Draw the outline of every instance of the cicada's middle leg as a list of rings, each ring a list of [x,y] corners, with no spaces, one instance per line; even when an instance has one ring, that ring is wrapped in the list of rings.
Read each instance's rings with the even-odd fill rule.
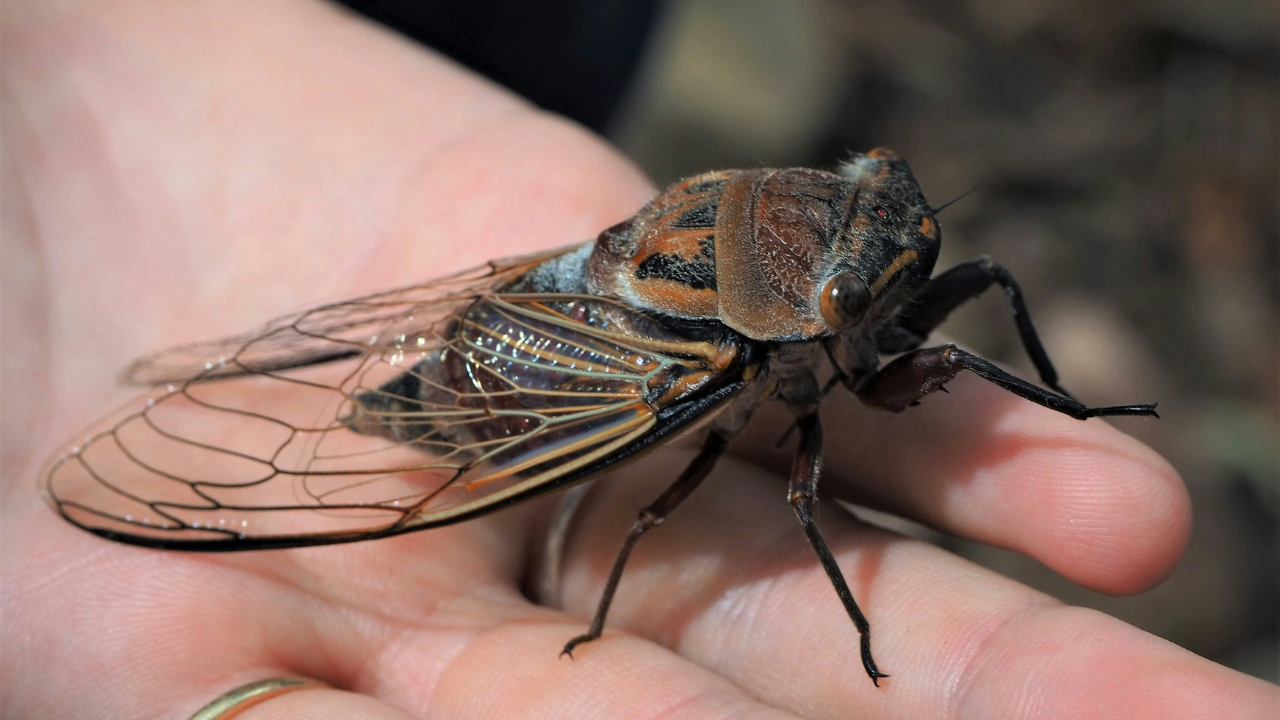
[[[871,652],[869,622],[858,605],[833,555],[819,531],[816,521],[817,485],[821,468],[823,438],[819,417],[815,412],[797,418],[797,426],[800,434],[798,450],[793,464],[789,487],[788,499],[800,521],[807,538],[814,549],[836,592],[860,635],[861,658],[865,670],[877,687],[879,679],[889,676],[878,669]]]
[[[701,483],[709,474],[728,446],[728,438],[712,430],[708,436],[700,452],[674,483],[655,500],[639,512],[615,559],[588,632],[572,639],[564,646],[561,655],[569,655],[572,659],[572,651],[581,644],[597,639],[601,636],[608,611],[628,558],[636,543],[645,532],[661,524]]]

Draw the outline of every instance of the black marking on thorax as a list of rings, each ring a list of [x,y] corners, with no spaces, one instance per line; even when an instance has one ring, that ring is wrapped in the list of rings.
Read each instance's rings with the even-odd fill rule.
[[[678,283],[695,290],[717,290],[714,234],[708,234],[698,241],[699,254],[689,259],[678,255],[656,253],[648,256],[637,265],[634,276],[639,279],[656,278]]]
[[[715,228],[718,205],[718,199],[712,199],[707,202],[700,204],[685,212],[672,223],[671,227],[683,229],[711,229]]]
[[[718,193],[722,191],[726,182],[725,178],[724,179],[711,180],[698,183],[689,186],[684,190],[688,194],[711,193]]]
[[[706,262],[701,259],[689,260],[675,255],[653,254],[644,259],[636,268],[635,275],[637,279],[656,278],[678,283],[696,290],[717,289],[715,267],[714,262]]]

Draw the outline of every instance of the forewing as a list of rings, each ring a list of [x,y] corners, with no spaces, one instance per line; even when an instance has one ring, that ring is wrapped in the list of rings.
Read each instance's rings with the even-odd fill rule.
[[[313,327],[306,312],[287,325],[274,324],[239,346],[226,346],[233,373],[210,372],[202,363],[194,378],[163,385],[99,423],[45,470],[43,491],[56,510],[74,524],[123,542],[190,550],[230,550],[322,544],[379,537],[461,520],[555,487],[646,445],[715,405],[706,399],[726,397],[737,387],[726,381],[725,352],[715,341],[685,339],[645,315],[603,298],[575,296],[477,294],[415,298],[400,291],[321,309],[328,324]],[[307,338],[306,348],[341,347],[351,354],[320,364],[294,362],[286,369],[244,359],[300,355],[280,354],[282,326]]]
[[[360,357],[371,351],[390,349],[416,339],[415,334],[429,334],[439,323],[483,294],[495,292],[534,266],[578,247],[570,246],[531,255],[499,260],[430,282],[325,305],[275,319],[253,332],[217,340],[188,344],[149,355],[134,361],[120,377],[125,384],[149,386],[263,373]]]

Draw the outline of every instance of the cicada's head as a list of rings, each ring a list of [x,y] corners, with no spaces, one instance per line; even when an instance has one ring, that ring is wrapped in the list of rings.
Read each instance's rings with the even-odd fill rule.
[[[940,227],[907,163],[892,150],[877,148],[864,155],[859,153],[839,167],[839,174],[854,185],[854,194],[836,251],[827,259],[825,281],[815,286],[820,289],[816,304],[828,326],[837,333],[883,318],[889,318],[929,279],[938,255],[940,244]]]

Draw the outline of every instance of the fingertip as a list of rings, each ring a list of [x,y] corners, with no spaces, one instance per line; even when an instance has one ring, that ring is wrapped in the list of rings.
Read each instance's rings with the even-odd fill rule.
[[[1029,451],[1019,459],[1024,477],[1043,479],[1028,490],[1020,505],[1029,523],[1026,534],[1011,547],[1039,559],[1069,579],[1089,589],[1116,595],[1138,593],[1159,583],[1174,570],[1190,538],[1192,513],[1189,495],[1180,475],[1165,459],[1135,439],[1098,420],[1064,425],[1063,431],[1071,434],[1073,442],[1041,453]],[[1043,421],[1056,424],[1057,418],[1047,417]]]
[[[1166,459],[1135,439],[1121,435],[1135,453],[1129,460],[1130,493],[1115,493],[1115,512],[1128,513],[1123,523],[1112,523],[1116,533],[1114,546],[1128,549],[1128,553],[1118,557],[1107,572],[1100,573],[1094,584],[1095,589],[1108,593],[1122,595],[1141,592],[1159,584],[1173,572],[1184,553],[1190,540],[1193,521],[1193,511],[1189,492],[1179,473]]]

